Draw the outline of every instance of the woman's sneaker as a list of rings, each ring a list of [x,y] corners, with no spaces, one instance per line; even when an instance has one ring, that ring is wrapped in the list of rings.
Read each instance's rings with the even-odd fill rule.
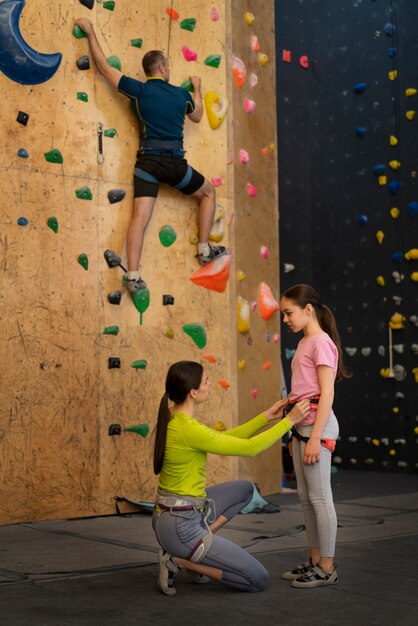
[[[292,581],[291,586],[299,588],[311,588],[321,586],[333,585],[338,583],[338,575],[336,569],[329,573],[325,571],[318,565],[313,567],[307,572],[298,578]]]
[[[306,562],[297,566],[293,569],[287,571],[282,574],[282,578],[288,580],[293,580],[297,579],[302,576],[313,567],[312,559],[308,559],[310,560]]]
[[[179,569],[172,560],[172,558],[170,554],[161,548],[159,551],[159,568],[158,585],[160,589],[163,593],[167,595],[172,596],[176,594],[176,590],[174,586],[174,581],[175,577],[179,570]]]

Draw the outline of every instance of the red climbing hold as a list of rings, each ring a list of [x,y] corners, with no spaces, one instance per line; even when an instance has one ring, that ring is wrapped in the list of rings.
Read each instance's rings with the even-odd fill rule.
[[[224,255],[217,258],[213,261],[203,266],[190,276],[190,280],[195,284],[220,293],[225,291],[229,277],[231,261],[231,255]]]

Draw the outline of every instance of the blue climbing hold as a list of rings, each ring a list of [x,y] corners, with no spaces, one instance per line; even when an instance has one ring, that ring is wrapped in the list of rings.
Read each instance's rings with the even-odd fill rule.
[[[367,86],[367,83],[363,82],[359,82],[354,85],[353,88],[354,93],[363,93],[365,90]]]
[[[29,220],[25,217],[19,217],[17,221],[17,224],[21,226],[26,226],[28,224]]]
[[[372,167],[372,169],[373,174],[379,176],[384,173],[386,169],[386,165],[384,164],[379,164]]]
[[[399,251],[392,254],[392,259],[395,263],[399,263],[403,261],[404,255],[400,252]]]
[[[356,133],[358,137],[363,137],[366,133],[366,128],[364,127],[357,127],[356,129]]]
[[[19,157],[24,158],[28,158],[29,154],[28,153],[24,148],[20,148],[17,153]]]
[[[407,209],[407,213],[410,217],[418,215],[418,202],[414,201],[409,204]]]
[[[394,24],[390,23],[387,23],[384,28],[384,30],[387,36],[392,37],[395,32],[396,28]]]
[[[400,191],[402,184],[400,181],[393,181],[389,183],[388,187],[390,192],[394,195],[395,195]]]
[[[0,70],[10,79],[15,82],[26,85],[40,84],[49,80],[59,68],[62,57],[62,53],[47,54],[41,53],[33,49],[26,43],[21,34],[19,25],[20,15],[25,4],[25,0],[7,0],[0,3]]]
[[[295,349],[287,349],[286,347],[285,352],[285,356],[287,360],[291,360],[293,357],[295,353]]]
[[[389,49],[388,47],[387,53],[390,59],[395,57],[397,52],[396,48],[392,47],[390,47]]]
[[[360,215],[359,215],[357,219],[358,219],[359,224],[364,225],[368,223],[368,216],[363,214],[362,214]]]

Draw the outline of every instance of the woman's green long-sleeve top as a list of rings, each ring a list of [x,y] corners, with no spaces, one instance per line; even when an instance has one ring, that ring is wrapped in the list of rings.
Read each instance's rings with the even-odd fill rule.
[[[260,414],[246,423],[230,430],[219,432],[206,426],[185,413],[173,413],[168,425],[165,453],[163,464],[159,479],[159,486],[162,491],[201,498],[205,498],[207,453],[230,456],[253,457],[272,445],[291,429],[292,423],[288,418],[284,418],[269,429],[256,435],[258,431],[269,423],[264,413]]]

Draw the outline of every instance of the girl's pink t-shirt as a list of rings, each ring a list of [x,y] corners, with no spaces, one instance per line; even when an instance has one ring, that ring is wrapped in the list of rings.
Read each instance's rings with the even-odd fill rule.
[[[312,397],[320,394],[321,390],[319,384],[317,373],[317,366],[324,365],[331,367],[333,370],[335,380],[338,364],[338,351],[336,346],[327,333],[323,332],[309,337],[304,337],[300,340],[291,364],[292,377],[291,384],[291,391],[289,395],[289,402],[294,403],[300,400]],[[307,426],[314,423],[316,415],[316,410],[312,410],[306,419],[299,423],[300,426]]]

